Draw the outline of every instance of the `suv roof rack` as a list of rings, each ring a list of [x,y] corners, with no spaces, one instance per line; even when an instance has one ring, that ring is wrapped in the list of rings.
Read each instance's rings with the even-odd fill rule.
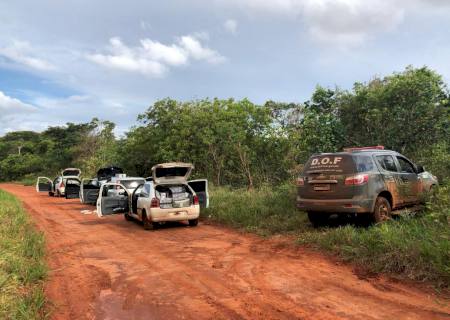
[[[378,145],[377,146],[359,147],[344,148],[343,151],[346,152],[353,152],[365,150],[384,150],[385,148],[384,146]]]

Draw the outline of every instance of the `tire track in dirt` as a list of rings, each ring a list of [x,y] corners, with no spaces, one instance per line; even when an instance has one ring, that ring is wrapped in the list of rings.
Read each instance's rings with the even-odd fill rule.
[[[128,222],[121,216],[102,218],[92,215],[83,215],[79,211],[94,208],[81,205],[77,199],[68,200],[35,193],[34,188],[13,184],[1,184],[1,188],[14,194],[21,199],[38,227],[46,235],[50,273],[45,292],[54,305],[53,319],[450,319],[450,307],[448,299],[435,296],[432,291],[379,278],[367,280],[359,279],[350,267],[338,264],[310,250],[285,245],[276,240],[266,240],[224,228],[201,224],[195,228],[174,224],[156,231],[145,231],[137,222]]]

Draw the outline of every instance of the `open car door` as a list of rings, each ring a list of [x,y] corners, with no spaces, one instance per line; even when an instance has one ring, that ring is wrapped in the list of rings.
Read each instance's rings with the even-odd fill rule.
[[[52,192],[53,187],[53,183],[51,179],[47,177],[38,177],[36,184],[36,192]]]
[[[208,208],[209,206],[209,201],[208,184],[208,180],[206,179],[197,179],[199,180],[194,180],[188,181],[189,186],[194,190],[199,199],[200,208]]]
[[[96,203],[97,209],[97,215],[100,217],[109,215],[118,214],[129,213],[130,209],[130,195],[126,188],[122,184],[118,183],[105,183],[101,186],[99,195]]]
[[[99,195],[100,188],[100,184],[98,180],[96,179],[86,179],[86,178],[81,180],[80,193],[80,199],[81,203],[86,204],[90,204],[95,205],[98,197]]]
[[[66,179],[65,180],[65,197],[66,199],[70,199],[79,198],[80,190],[80,186],[81,182],[79,179],[73,178],[68,178]]]
[[[76,177],[74,176],[79,177],[81,174],[81,170],[77,168],[67,168],[63,170],[62,169],[61,175],[64,177],[69,176]]]

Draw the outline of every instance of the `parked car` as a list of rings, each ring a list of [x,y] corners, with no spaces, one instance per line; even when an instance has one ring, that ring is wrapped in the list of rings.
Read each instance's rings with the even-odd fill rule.
[[[131,192],[121,183],[108,182],[102,185],[100,190],[100,194],[97,200],[97,215],[102,216],[123,213],[127,220],[137,220],[142,221],[145,229],[152,229],[157,227],[161,222],[174,221],[188,221],[190,226],[197,226],[200,212],[200,208],[207,208],[209,204],[208,183],[207,179],[202,179],[187,181],[193,169],[193,165],[188,163],[165,163],[156,165],[152,169],[152,180],[146,181]]]
[[[81,203],[86,204],[90,204],[95,205],[99,194],[100,188],[102,184],[108,182],[117,175],[123,174],[123,169],[119,167],[113,166],[108,166],[110,167],[105,167],[98,170],[95,178],[86,178],[82,179],[79,194],[80,199]]]
[[[55,196],[60,197],[64,196],[67,198],[76,198],[78,197],[81,180],[80,181],[81,170],[77,168],[67,168],[61,171],[61,175],[57,177],[53,180],[47,177],[38,177],[36,184],[36,192],[48,192],[49,196]]]
[[[344,149],[344,152],[315,154],[310,157],[297,181],[298,190],[297,201],[297,208],[307,212],[310,222],[316,226],[322,224],[332,214],[353,214],[370,216],[374,222],[381,222],[391,218],[392,210],[420,203],[425,198],[422,196],[438,184],[437,178],[428,172],[421,166],[415,164],[398,152],[386,150],[381,146],[375,147],[353,148]]]

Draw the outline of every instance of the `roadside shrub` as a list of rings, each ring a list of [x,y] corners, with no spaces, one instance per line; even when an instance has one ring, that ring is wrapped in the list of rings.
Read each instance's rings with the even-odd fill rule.
[[[265,186],[254,190],[240,189],[233,189],[225,187],[211,188],[210,203],[210,208],[202,213],[203,217],[231,226],[255,232],[261,235],[267,235],[279,233],[294,232],[304,229],[307,225],[305,215],[295,209],[295,200],[296,190],[294,184],[285,184],[280,186],[274,187]]]

